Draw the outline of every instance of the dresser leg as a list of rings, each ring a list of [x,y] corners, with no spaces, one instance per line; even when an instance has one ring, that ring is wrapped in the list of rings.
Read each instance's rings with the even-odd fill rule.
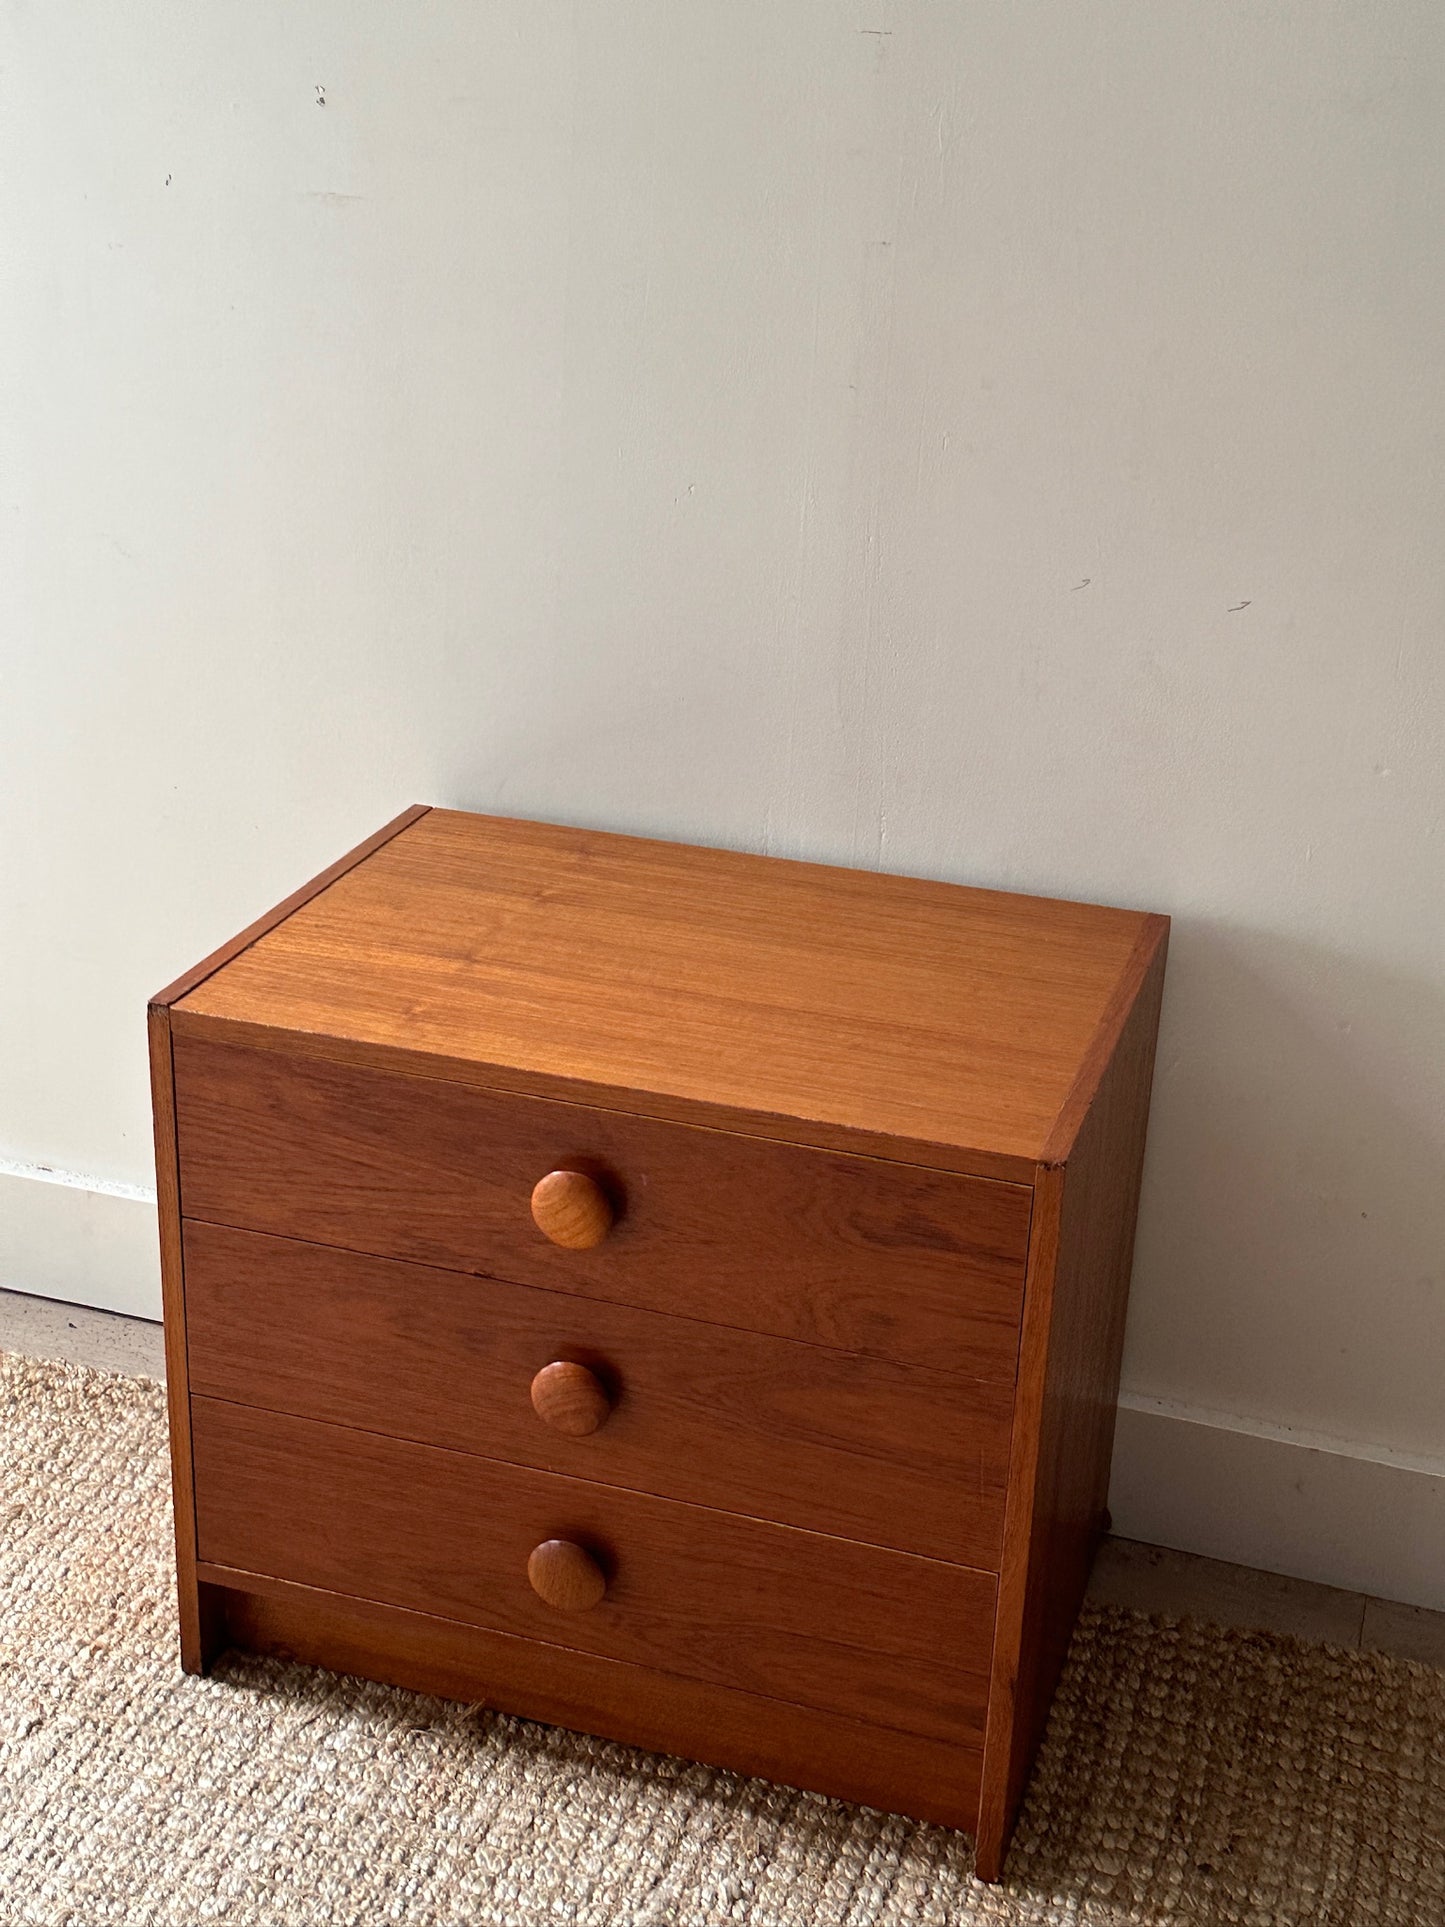
[[[181,1660],[183,1670],[188,1674],[201,1675],[206,1673],[225,1645],[225,1629],[222,1591],[210,1584],[196,1581],[193,1574],[181,1573],[178,1582],[178,1598]]]
[[[976,1840],[975,1875],[979,1880],[995,1885],[1001,1880],[1008,1843],[1006,1837],[991,1828],[981,1829]]]

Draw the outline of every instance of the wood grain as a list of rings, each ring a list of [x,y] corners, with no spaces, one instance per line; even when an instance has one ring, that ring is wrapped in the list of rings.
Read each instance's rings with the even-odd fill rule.
[[[492,1694],[506,1707],[978,1830],[980,1875],[997,1879],[1081,1596],[1104,1507],[1167,922],[1147,915],[416,807],[161,993],[151,1019],[184,1664],[200,1670],[224,1636],[436,1691]]]
[[[976,1819],[981,1755],[976,1747],[955,1746],[597,1657],[248,1574],[204,1567],[223,1604],[227,1642],[252,1651],[276,1653],[363,1677],[386,1680],[431,1695],[501,1708],[575,1730],[607,1734],[639,1747],[682,1755],[950,1827],[972,1830]]]
[[[596,1373],[587,1366],[573,1360],[555,1360],[542,1367],[532,1378],[529,1390],[530,1402],[538,1417],[553,1429],[570,1438],[581,1438],[595,1433],[610,1415],[612,1399]]]
[[[219,1627],[207,1588],[198,1582],[196,1571],[196,1536],[183,1282],[183,1255],[177,1179],[177,1159],[169,1014],[164,1005],[152,1005],[148,1012],[148,1040],[157,1181],[167,1401],[172,1482],[180,1650],[184,1671],[201,1674],[216,1650]]]
[[[567,1613],[590,1610],[601,1602],[607,1592],[607,1575],[597,1558],[584,1547],[566,1539],[551,1538],[538,1544],[528,1556],[526,1570],[529,1584],[545,1604],[557,1611]]]
[[[979,1877],[997,1879],[1064,1659],[1105,1518],[1128,1290],[1167,944],[1167,924],[1160,920],[1134,998],[1061,1166],[1041,1167],[1036,1188],[1035,1231],[1027,1285],[978,1838]]]
[[[557,1170],[544,1175],[533,1188],[529,1204],[533,1221],[549,1241],[568,1250],[591,1250],[601,1243],[611,1230],[615,1213],[608,1195],[594,1177],[577,1170]]]
[[[982,1739],[995,1595],[994,1578],[969,1569],[369,1434],[194,1396],[192,1420],[199,1553],[202,1560],[394,1605],[968,1746]],[[527,1583],[528,1556],[541,1541],[564,1537],[589,1551],[608,1578],[606,1598],[562,1623]]]
[[[191,1383],[196,1392],[467,1451],[990,1569],[998,1565],[1013,1389],[935,1368],[912,1367],[565,1295],[189,1222],[185,1228]],[[538,1370],[566,1358],[594,1372],[615,1404],[604,1425],[587,1437],[564,1437],[536,1417],[529,1389]]]
[[[1031,1193],[1021,1187],[478,1090],[268,1052],[241,1051],[188,1038],[175,1043],[175,1076],[183,1209],[189,1217],[528,1283],[827,1345],[927,1364],[950,1361],[974,1377],[1013,1382]],[[537,1176],[563,1164],[601,1176],[617,1206],[617,1221],[605,1242],[591,1251],[563,1250],[537,1232],[528,1203]]]
[[[285,920],[427,813],[429,805],[413,805],[262,915],[150,999],[152,1007],[170,1008],[262,938],[277,929]]]
[[[1009,1153],[916,1140],[905,1140],[816,1121],[801,1129],[797,1119],[718,1104],[705,1111],[699,1104],[660,1093],[614,1091],[583,1079],[531,1075],[465,1059],[452,1059],[399,1044],[382,1046],[232,1020],[192,1015],[182,1004],[172,1010],[172,1037],[345,1065],[544,1100],[570,1101],[587,1108],[723,1131],[762,1141],[801,1143],[858,1157],[907,1162],[932,1169],[1030,1187],[1038,1163]]]
[[[214,1653],[220,1633],[216,1607],[207,1585],[197,1582],[177,1142],[173,1074],[172,1006],[335,881],[425,814],[427,806],[413,805],[154,995],[148,1007],[148,1037],[157,1181],[163,1315],[177,1569],[179,1631],[183,1669],[202,1673]]]
[[[398,1050],[485,1083],[655,1113],[659,1103],[755,1117],[758,1129],[830,1147],[853,1136],[927,1163],[976,1156],[1016,1171],[1039,1160],[1142,927],[1138,913],[432,809],[186,995],[182,1012],[322,1040],[329,1053]]]
[[[1069,1158],[1101,1084],[1114,1059],[1124,1033],[1151,978],[1157,977],[1161,986],[1168,941],[1169,918],[1154,914],[1144,914],[1130,955],[1115,984],[1099,1024],[1080,1061],[1071,1090],[1059,1112],[1040,1161],[1045,1166],[1062,1164]],[[1157,1030],[1158,996],[1153,1019]]]

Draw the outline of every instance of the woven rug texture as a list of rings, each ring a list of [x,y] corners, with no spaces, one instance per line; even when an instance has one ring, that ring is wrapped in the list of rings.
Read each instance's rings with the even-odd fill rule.
[[[279,1662],[230,1659],[208,1680],[186,1679],[176,1664],[163,1391],[151,1382],[0,1355],[0,1922],[61,1927],[412,1923],[417,1927],[845,1927],[987,1923],[992,1927],[1147,1927],[1174,1922],[1240,1927],[1441,1927],[1445,1922],[1445,1674],[1386,1657],[1091,1608],[1082,1620],[1003,1887],[975,1882],[969,1842],[949,1832],[497,1715]]]

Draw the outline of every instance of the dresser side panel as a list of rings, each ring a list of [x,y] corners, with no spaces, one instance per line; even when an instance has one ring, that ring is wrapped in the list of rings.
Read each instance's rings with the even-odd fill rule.
[[[1018,1394],[980,1814],[979,1871],[983,1878],[997,1878],[1077,1617],[1105,1517],[1126,1312],[1166,951],[1163,933],[1063,1166],[1041,1167],[1036,1188],[1035,1238],[1026,1285]]]
[[[182,1664],[187,1673],[202,1673],[216,1648],[219,1628],[207,1588],[196,1580],[196,1525],[183,1283],[183,1264],[171,1039],[168,1009],[153,1004],[148,1011],[148,1038],[156,1164],[167,1397],[177,1575],[179,1629]]]

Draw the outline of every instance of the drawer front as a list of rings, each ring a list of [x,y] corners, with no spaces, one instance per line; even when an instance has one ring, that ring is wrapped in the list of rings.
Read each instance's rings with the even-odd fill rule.
[[[995,1579],[969,1569],[394,1439],[197,1397],[192,1412],[199,1559],[204,1562],[363,1598],[954,1742],[976,1746],[982,1739],[995,1595]],[[558,1539],[586,1549],[607,1577],[605,1597],[583,1610],[560,1610],[537,1595],[527,1577],[533,1549]]]
[[[844,1349],[873,1353],[1013,1384],[1031,1193],[1022,1187],[330,1062],[185,1039],[176,1039],[174,1062],[182,1211],[189,1217],[550,1288]],[[539,1179],[559,1166],[591,1171],[616,1210],[611,1231],[589,1250],[550,1243],[533,1221],[530,1196]]]
[[[992,1569],[1000,1549],[1012,1399],[1009,1387],[543,1290],[189,1221],[183,1231],[189,1381],[194,1392],[388,1434]],[[559,1360],[582,1366],[592,1376],[551,1374],[532,1395],[534,1377]]]

